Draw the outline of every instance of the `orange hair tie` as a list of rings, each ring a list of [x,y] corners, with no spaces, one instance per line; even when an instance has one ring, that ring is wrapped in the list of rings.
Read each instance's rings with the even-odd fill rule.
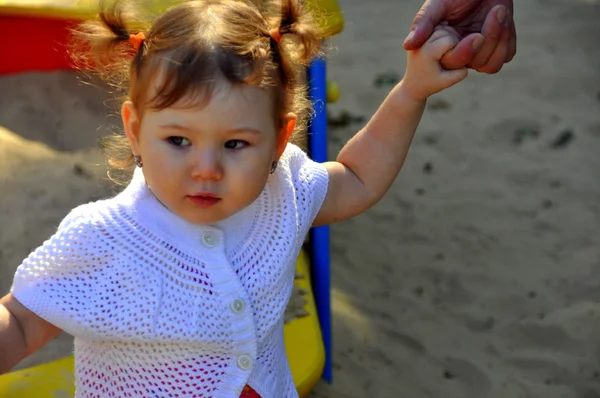
[[[136,34],[131,34],[129,38],[129,41],[132,45],[137,52],[141,46],[141,45],[145,38],[144,32],[140,32]]]
[[[280,32],[279,33],[279,28],[275,28],[271,30],[270,35],[278,44],[280,44],[282,36]]]

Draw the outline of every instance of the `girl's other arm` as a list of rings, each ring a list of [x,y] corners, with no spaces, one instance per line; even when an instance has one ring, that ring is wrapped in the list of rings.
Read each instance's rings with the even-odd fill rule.
[[[41,318],[21,304],[11,293],[0,299],[0,374],[7,372],[23,359],[43,346],[59,334],[60,329]]]
[[[405,95],[401,82],[387,98],[368,124],[349,141],[341,150],[335,162],[326,162],[325,166],[329,175],[329,184],[326,198],[313,224],[315,226],[333,223],[350,218],[363,212],[378,202],[392,184],[404,162],[425,107],[425,100],[414,100]]]
[[[327,195],[312,226],[324,225],[347,219],[363,212],[378,202],[390,188],[404,162],[425,107],[426,99],[431,95],[455,84],[467,76],[467,69],[447,71],[441,67],[439,61],[443,55],[453,48],[458,41],[455,33],[449,27],[439,27],[421,49],[408,52],[408,61],[405,77],[390,93],[368,124],[343,147],[335,162],[325,163],[329,178]]]

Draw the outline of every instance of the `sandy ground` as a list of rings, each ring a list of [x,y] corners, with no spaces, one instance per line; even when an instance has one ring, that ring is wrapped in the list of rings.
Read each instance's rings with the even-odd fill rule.
[[[432,98],[404,169],[388,195],[366,214],[332,227],[332,256],[334,331],[334,383],[319,383],[312,398],[376,397],[547,398],[600,398],[600,157],[600,47],[592,44],[600,35],[600,4],[596,1],[516,1],[516,16],[519,32],[519,55],[499,75],[489,76],[472,73],[464,83]],[[79,86],[70,73],[36,74],[0,77],[0,265],[0,292],[8,291],[15,268],[26,255],[52,233],[63,216],[76,205],[111,193],[95,143],[103,127],[118,120],[106,117],[105,96],[97,89]],[[390,88],[383,81],[403,72],[406,58],[400,44],[420,1],[379,0],[375,2],[340,0],[346,19],[346,30],[331,42],[330,77],[341,85],[342,99],[330,108],[333,117],[343,112],[369,118]],[[23,367],[63,356],[71,350],[69,336],[62,336],[18,366]],[[330,129],[330,158],[362,124],[358,122]]]

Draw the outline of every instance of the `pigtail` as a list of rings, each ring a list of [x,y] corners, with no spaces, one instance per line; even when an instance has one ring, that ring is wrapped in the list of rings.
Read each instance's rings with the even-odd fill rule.
[[[306,68],[313,59],[321,55],[321,44],[323,33],[318,22],[319,15],[312,10],[308,10],[302,0],[274,0],[263,3],[263,12],[269,28],[268,36],[272,66],[277,71],[276,75],[279,79],[279,85],[282,89],[282,97],[275,98],[281,105],[280,112],[284,114],[290,111],[295,113],[297,117],[295,130],[290,140],[305,147],[304,131],[312,113],[312,105],[307,95],[306,76]]]
[[[315,16],[306,9],[304,5],[297,0],[282,0],[281,9],[281,20],[279,28],[279,32],[282,37],[287,34],[292,34],[296,36],[302,48],[302,54],[299,58],[300,63],[306,65],[315,57],[320,54],[321,42],[321,38],[315,22]]]
[[[72,60],[76,68],[86,72],[95,72],[105,81],[112,86],[122,90],[126,90],[132,73],[139,69],[145,48],[145,44],[140,34],[143,30],[143,24],[134,10],[139,10],[131,2],[123,0],[101,0],[99,10],[96,18],[83,22],[71,31],[72,39]],[[136,40],[130,40],[133,35],[138,38],[136,47]]]
[[[270,18],[268,19],[271,27],[271,34],[280,45],[280,39],[289,36],[293,36],[290,45],[285,47],[289,56],[293,58],[291,61],[303,65],[307,65],[316,57],[320,55],[321,43],[321,33],[318,26],[317,21],[318,16],[313,12],[307,9],[302,0],[275,0],[275,2],[268,3],[267,7]]]
[[[147,25],[140,16],[140,8],[128,0],[101,0],[98,12],[96,16],[79,24],[70,31],[71,37],[69,52],[73,67],[82,72],[82,83],[95,84],[97,76],[111,88],[117,99],[128,93],[132,76],[139,70],[147,46],[143,37],[143,32],[147,29]],[[118,184],[127,184],[134,167],[133,156],[127,139],[115,128],[113,134],[106,134],[100,140],[99,144],[101,151],[107,155],[108,178]],[[114,101],[114,111],[118,110],[119,101]]]

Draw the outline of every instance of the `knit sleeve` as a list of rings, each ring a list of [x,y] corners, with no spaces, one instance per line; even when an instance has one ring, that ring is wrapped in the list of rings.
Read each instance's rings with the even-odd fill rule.
[[[100,233],[89,218],[82,214],[81,208],[77,208],[65,217],[54,234],[26,258],[16,270],[11,291],[14,296],[26,307],[55,326],[73,335],[85,335],[87,330],[86,324],[88,319],[88,303],[96,290],[92,288],[93,280],[98,278],[98,267],[94,268],[90,267],[90,263],[100,264],[107,260],[107,253],[103,253],[95,239]]]
[[[288,144],[284,156],[289,165],[298,213],[299,229],[300,234],[303,235],[308,232],[322,205],[327,193],[329,179],[327,171],[324,165],[314,161],[303,151],[298,147],[292,144]]]

